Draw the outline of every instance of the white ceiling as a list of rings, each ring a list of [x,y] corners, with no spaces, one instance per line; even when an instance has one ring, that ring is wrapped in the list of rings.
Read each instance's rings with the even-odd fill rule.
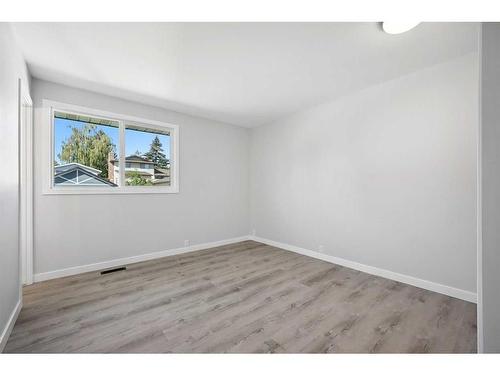
[[[404,34],[390,36],[382,31],[379,23],[18,23],[13,26],[31,72],[34,77],[159,106],[182,112],[238,125],[251,127],[261,125],[335,97],[463,55],[477,49],[477,25],[470,23],[425,23]]]

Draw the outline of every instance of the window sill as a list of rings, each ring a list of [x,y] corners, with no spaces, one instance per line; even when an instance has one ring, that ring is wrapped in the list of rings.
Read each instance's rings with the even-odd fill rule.
[[[87,189],[77,188],[71,188],[67,189],[61,188],[44,189],[42,195],[106,195],[149,194],[179,194],[179,189],[174,187],[170,188],[143,188],[139,187],[131,188],[108,188],[104,187],[102,188],[91,188]]]

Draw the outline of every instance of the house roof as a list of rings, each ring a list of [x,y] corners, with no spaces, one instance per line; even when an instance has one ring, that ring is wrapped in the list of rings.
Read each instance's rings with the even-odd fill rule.
[[[126,156],[125,159],[126,162],[137,162],[149,164],[154,164],[154,162],[141,156],[137,155],[129,155],[131,156]],[[119,160],[110,160],[110,162],[114,164],[115,163],[119,162]]]
[[[149,163],[153,164],[155,163],[148,159],[138,155],[130,155],[125,158],[126,161],[137,161],[143,163]]]
[[[154,167],[154,172],[155,176],[163,176],[170,177],[170,170],[168,169],[160,168],[156,167],[155,169]]]
[[[63,172],[73,170],[77,167],[78,167],[87,171],[97,176],[103,171],[78,163],[66,163],[68,164],[58,165],[54,167],[55,173],[56,175]]]
[[[97,175],[102,172],[94,168],[83,165],[79,163],[70,163],[63,165],[55,167],[55,171],[54,180],[56,185],[64,184],[68,184],[80,185],[84,183],[79,182],[80,175],[90,177],[83,181],[87,185],[95,185],[100,183],[115,187],[119,186],[106,179]],[[74,181],[76,175],[77,181]],[[96,175],[95,171],[99,172]],[[66,179],[65,176],[70,176]],[[60,182],[56,182],[59,180]]]

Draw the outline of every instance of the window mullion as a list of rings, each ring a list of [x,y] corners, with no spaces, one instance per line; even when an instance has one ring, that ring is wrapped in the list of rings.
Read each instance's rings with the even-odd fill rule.
[[[120,150],[119,159],[119,171],[120,175],[119,182],[119,186],[121,187],[125,186],[125,126],[123,121],[119,121],[119,146]]]

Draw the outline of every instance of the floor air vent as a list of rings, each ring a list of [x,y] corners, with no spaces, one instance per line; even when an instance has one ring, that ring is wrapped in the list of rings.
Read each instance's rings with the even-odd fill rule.
[[[101,272],[100,274],[103,275],[116,272],[121,271],[127,270],[126,269],[126,267],[118,267],[116,268],[110,269],[102,271]]]

